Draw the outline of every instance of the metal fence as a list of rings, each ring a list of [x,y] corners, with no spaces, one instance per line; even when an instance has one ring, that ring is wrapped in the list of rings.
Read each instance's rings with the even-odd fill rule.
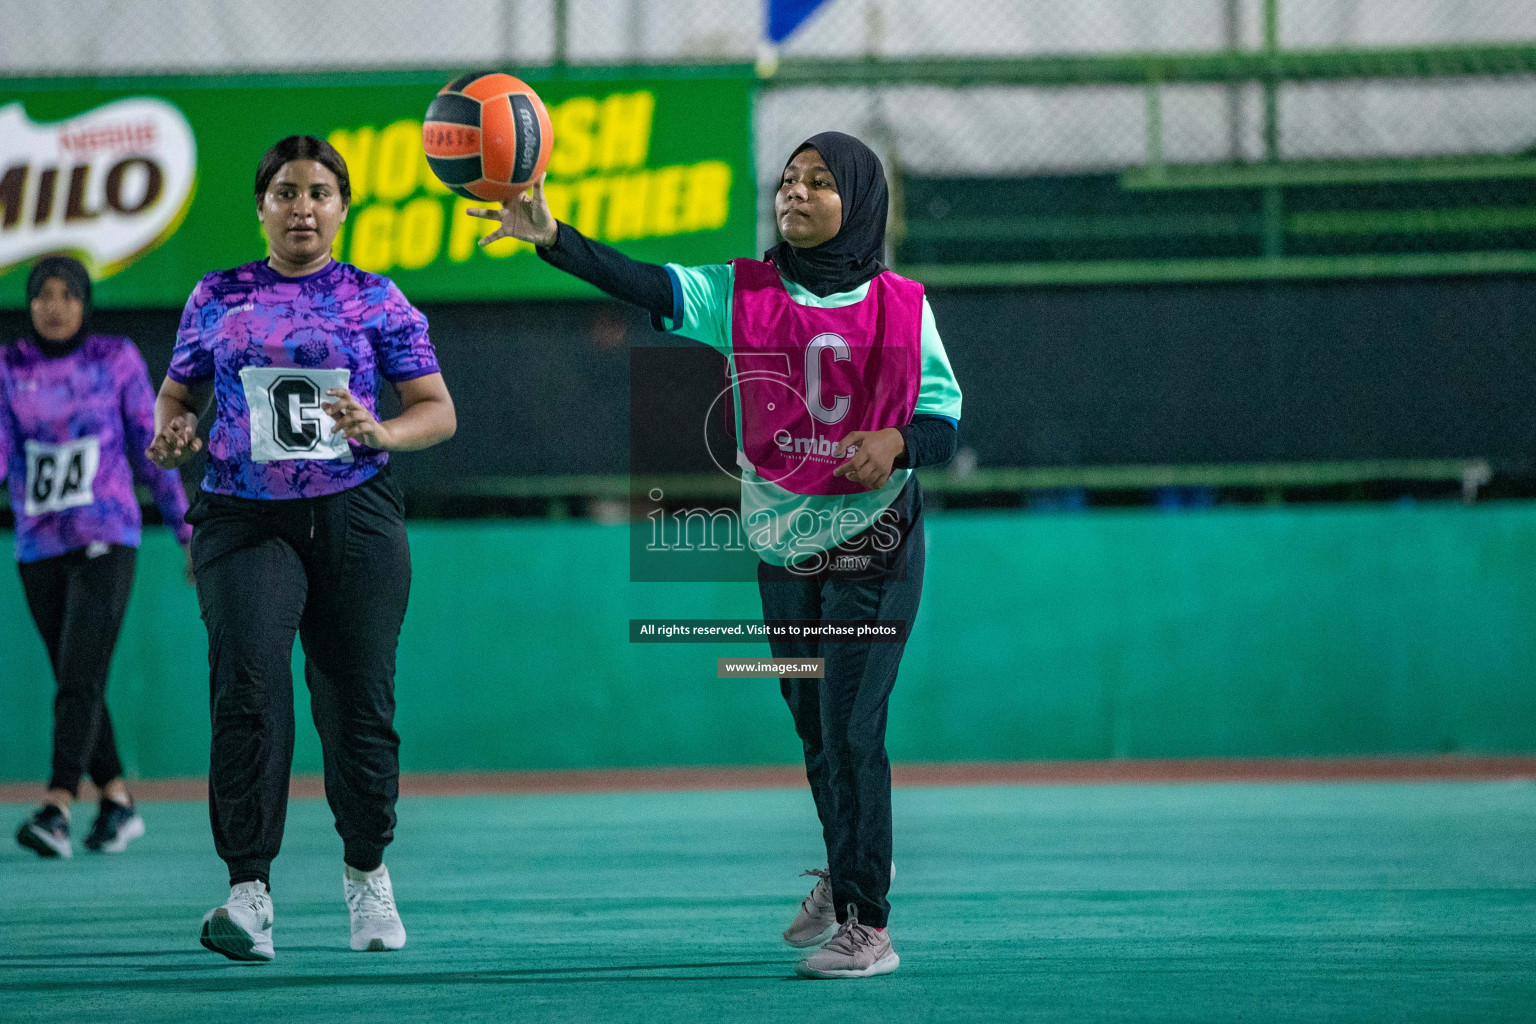
[[[884,155],[898,186],[893,258],[936,281],[985,284],[1154,277],[1536,269],[1536,207],[1527,196],[1536,168],[1536,2],[1520,0],[830,0],[777,52],[762,43],[763,7],[741,0],[87,0],[48,0],[9,11],[0,38],[0,65],[8,75],[60,75],[501,66],[547,75],[563,64],[756,63],[764,77],[755,119],[762,241],[773,233],[765,197],[792,146],[815,131],[838,127],[870,140]]]
[[[485,61],[511,65],[755,60],[761,55],[764,15],[759,0],[325,0],[42,0],[9,6],[0,40],[0,66],[10,75],[458,66]],[[1282,49],[1442,46],[1536,40],[1536,6],[1522,0],[1229,0],[830,0],[781,48],[783,57],[1029,56],[1264,49],[1269,36]]]

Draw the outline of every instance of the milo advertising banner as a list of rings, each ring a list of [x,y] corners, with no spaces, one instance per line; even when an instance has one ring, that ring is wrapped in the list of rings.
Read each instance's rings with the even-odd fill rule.
[[[311,134],[330,140],[349,162],[353,203],[336,245],[336,257],[393,278],[414,301],[502,299],[596,294],[584,284],[543,264],[528,244],[508,239],[482,248],[476,243],[496,226],[462,212],[478,203],[455,196],[431,174],[421,148],[421,118],[435,92],[465,69],[437,73],[92,79],[0,80],[0,307],[21,307],[25,274],[37,255],[63,251],[80,256],[97,278],[97,302],[105,306],[180,306],[202,274],[264,257],[253,188],[256,165],[266,148],[286,134]],[[753,253],[756,207],[750,152],[751,75],[743,68],[705,68],[626,78],[612,71],[570,71],[550,80],[525,75],[549,107],[554,133],[546,193],[555,216],[637,257],[658,262],[707,263]]]

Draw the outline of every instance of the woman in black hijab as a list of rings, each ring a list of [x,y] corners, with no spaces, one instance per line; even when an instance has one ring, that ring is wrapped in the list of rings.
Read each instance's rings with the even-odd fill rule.
[[[823,678],[784,678],[780,686],[794,718],[827,849],[827,869],[812,869],[818,881],[783,936],[792,946],[821,946],[797,967],[809,977],[847,978],[889,973],[900,964],[887,933],[892,838],[890,771],[884,743],[888,701],[921,593],[924,559],[921,492],[912,468],[946,463],[955,450],[961,398],[921,286],[889,271],[882,262],[889,192],[879,158],[857,138],[826,131],[798,146],[781,172],[774,213],[782,240],[758,260],[696,267],[639,263],[553,219],[539,184],[500,210],[470,210],[501,225],[482,245],[508,235],[535,243],[542,258],[615,296],[650,310],[658,326],[714,347],[730,359],[745,541],[760,557],[758,579],[765,621],[812,624],[805,633],[770,640],[779,659],[822,659]],[[841,624],[878,624],[892,632],[888,642],[834,639]],[[790,371],[752,372],[755,355]],[[796,401],[783,402],[786,384]]]
[[[887,185],[878,156],[860,141],[841,132],[823,132],[800,144],[785,167],[811,152],[820,157],[835,183],[840,203],[841,219],[834,237],[805,247],[785,238],[765,254],[765,259],[774,263],[784,275],[819,296],[849,291],[868,281],[886,269],[882,261],[889,201]]]
[[[125,783],[105,695],[111,658],[126,613],[141,536],[141,518],[134,482],[148,484],[164,519],[184,546],[191,537],[183,518],[188,505],[178,475],[156,469],[143,453],[153,433],[153,392],[143,358],[131,339],[91,332],[91,281],[85,267],[73,257],[55,254],[38,260],[28,277],[26,296],[31,315],[29,334],[0,347],[0,480],[7,479],[16,522],[16,558],[28,606],[46,650],[56,683],[51,771],[42,806],[17,829],[17,842],[46,858],[72,857],[70,817],[83,777],[90,777],[100,795],[99,813],[83,845],[95,852],[118,853],[145,830]]]
[[[45,328],[38,323],[43,314],[35,312],[28,326],[29,339],[50,359],[65,356],[76,350],[89,333],[92,308],[92,282],[84,266],[74,257],[63,255],[50,255],[39,259],[28,276],[26,295],[29,307],[40,297],[50,282],[56,281],[58,287],[65,295],[79,303],[80,312],[76,320],[61,314],[55,324],[51,319]],[[66,336],[62,336],[69,327],[74,329]]]

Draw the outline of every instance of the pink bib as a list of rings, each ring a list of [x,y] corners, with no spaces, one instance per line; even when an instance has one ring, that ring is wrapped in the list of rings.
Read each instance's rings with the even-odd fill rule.
[[[833,445],[852,431],[905,426],[915,411],[921,377],[922,285],[887,271],[875,276],[863,301],[835,309],[804,306],[791,299],[772,263],[733,259],[732,353],[742,425],[738,464],[796,494],[815,495],[861,493],[866,487],[832,474],[847,458],[832,456]]]

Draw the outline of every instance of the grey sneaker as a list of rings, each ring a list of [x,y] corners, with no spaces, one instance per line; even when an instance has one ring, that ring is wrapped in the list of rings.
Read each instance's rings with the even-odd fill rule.
[[[887,931],[858,923],[856,909],[851,903],[847,909],[847,917],[836,934],[819,950],[805,958],[797,966],[797,973],[808,978],[834,979],[867,977],[893,972],[899,965],[899,957],[892,947]]]
[[[836,932],[838,925],[833,905],[829,871],[811,868],[802,874],[818,878],[810,894],[802,901],[797,915],[789,927],[783,931],[782,937],[790,945],[797,948],[805,948],[818,945],[826,941]]]
[[[818,877],[818,881],[807,898],[803,900],[796,918],[782,934],[785,941],[795,948],[806,948],[824,943],[835,933],[838,927],[833,906],[829,872],[821,869],[811,869],[802,873],[806,876]],[[894,861],[891,865],[890,878],[893,883],[896,871]]]

